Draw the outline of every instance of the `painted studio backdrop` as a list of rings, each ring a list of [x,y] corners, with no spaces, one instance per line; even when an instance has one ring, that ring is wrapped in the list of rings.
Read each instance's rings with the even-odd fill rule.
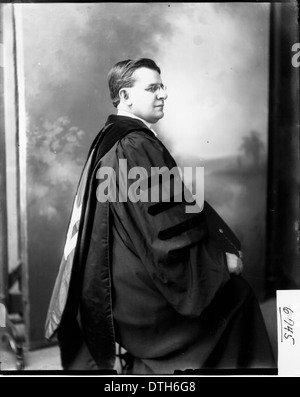
[[[242,241],[244,254],[245,276],[261,299],[264,293],[265,262],[266,176],[268,112],[269,5],[253,3],[196,4],[138,3],[110,3],[70,4],[25,4],[21,7],[22,25],[27,151],[27,212],[30,321],[29,335],[32,345],[44,344],[43,332],[46,313],[62,252],[74,194],[90,144],[110,113],[114,112],[107,86],[107,73],[114,62],[133,57],[151,57],[161,66],[163,83],[169,88],[164,117],[154,128],[181,166],[205,166],[205,197],[227,221]]]

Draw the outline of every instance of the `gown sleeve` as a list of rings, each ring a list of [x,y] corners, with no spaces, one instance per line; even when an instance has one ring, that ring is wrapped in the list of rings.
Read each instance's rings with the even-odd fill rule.
[[[175,170],[175,178],[182,185],[182,180],[176,172],[176,163],[162,143],[155,137],[142,132],[131,132],[118,143],[116,151],[117,198],[121,189],[123,195],[125,185],[129,194],[127,201],[122,202],[118,199],[114,202],[110,203],[113,214],[117,217],[128,237],[127,243],[140,258],[155,286],[174,309],[182,315],[190,317],[197,317],[208,306],[217,291],[230,277],[226,265],[224,252],[208,237],[206,220],[202,212],[188,213],[186,209],[191,199],[191,193],[182,186],[181,200],[178,199],[178,184],[170,183],[169,198],[164,193],[165,185],[162,181],[157,185],[158,179],[149,178],[159,169]],[[127,186],[124,182],[124,159],[126,162],[128,179]],[[122,170],[119,169],[123,159]],[[133,192],[140,195],[134,196]],[[159,189],[160,195],[156,195]]]

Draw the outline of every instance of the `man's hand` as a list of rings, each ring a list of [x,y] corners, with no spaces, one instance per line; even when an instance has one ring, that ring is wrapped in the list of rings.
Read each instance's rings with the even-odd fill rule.
[[[232,274],[238,275],[242,273],[243,269],[243,263],[240,254],[240,257],[234,254],[226,252],[227,265],[229,273]]]

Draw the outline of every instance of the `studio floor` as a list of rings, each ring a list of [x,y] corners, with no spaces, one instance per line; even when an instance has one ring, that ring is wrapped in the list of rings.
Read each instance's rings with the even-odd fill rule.
[[[52,347],[26,352],[24,352],[24,362],[25,366],[24,371],[54,371],[62,369],[60,362],[59,351],[57,346]],[[5,375],[5,371],[14,371],[17,369],[16,364],[16,358],[14,354],[11,350],[9,346],[5,345],[4,348],[2,345],[2,350],[0,354],[1,360],[1,372]]]

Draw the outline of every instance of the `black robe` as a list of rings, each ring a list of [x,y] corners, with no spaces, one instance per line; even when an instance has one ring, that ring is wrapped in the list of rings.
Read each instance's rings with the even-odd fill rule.
[[[70,369],[112,369],[115,361],[115,341],[124,347],[133,359],[130,371],[134,373],[172,373],[176,370],[208,368],[253,368],[274,366],[272,353],[263,321],[256,299],[247,283],[239,277],[230,277],[226,265],[225,252],[238,252],[240,242],[206,202],[203,212],[186,213],[187,201],[150,202],[112,201],[100,202],[96,200],[97,189],[102,182],[96,176],[100,167],[111,167],[116,173],[117,198],[120,184],[118,177],[120,160],[126,160],[128,169],[141,166],[151,176],[151,167],[176,167],[175,161],[161,142],[141,121],[121,116],[110,116],[106,124],[107,130],[96,140],[90,153],[85,178],[82,213],[78,227],[78,238],[72,263],[67,266],[63,259],[49,311],[47,323],[48,337],[57,332],[61,350],[63,366]]]

